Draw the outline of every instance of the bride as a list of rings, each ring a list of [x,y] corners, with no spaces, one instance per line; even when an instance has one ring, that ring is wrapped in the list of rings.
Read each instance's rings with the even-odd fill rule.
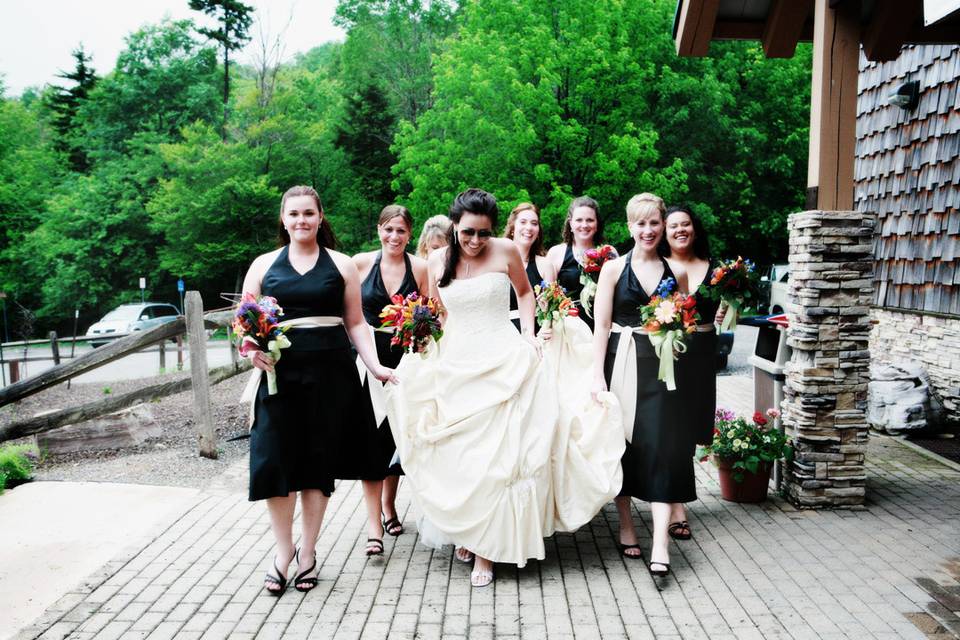
[[[559,329],[546,348],[552,366],[541,366],[542,348],[533,334],[535,300],[519,253],[511,241],[492,237],[499,213],[493,195],[476,188],[458,194],[450,210],[450,246],[430,254],[429,273],[431,293],[445,305],[444,336],[426,356],[406,354],[397,369],[398,385],[387,385],[388,413],[396,443],[421,519],[421,540],[458,545],[457,558],[475,562],[470,584],[484,587],[492,582],[494,561],[524,566],[528,558],[544,559],[544,537],[556,530],[571,530],[587,522],[620,488],[619,458],[624,446],[618,408],[610,395],[603,405],[589,405],[589,383],[578,387],[587,403],[576,419],[562,417],[571,401],[559,398],[556,374],[561,359],[579,351],[563,347],[566,333]],[[510,285],[516,291],[522,332],[520,336],[509,317]]]

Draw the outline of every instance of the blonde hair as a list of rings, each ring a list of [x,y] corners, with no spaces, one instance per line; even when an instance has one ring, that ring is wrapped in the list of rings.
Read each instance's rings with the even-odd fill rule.
[[[628,202],[626,206],[626,210],[628,222],[632,223],[644,216],[652,214],[657,214],[662,220],[665,213],[665,203],[660,197],[650,193],[640,193],[632,197]]]
[[[437,237],[441,237],[446,242],[452,223],[448,217],[444,215],[436,215],[429,218],[425,221],[419,238],[416,252],[419,257],[426,258],[430,251],[430,243]]]

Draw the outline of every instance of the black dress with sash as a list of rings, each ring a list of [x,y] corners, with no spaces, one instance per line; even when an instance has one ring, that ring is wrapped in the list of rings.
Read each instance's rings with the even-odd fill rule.
[[[375,432],[373,413],[362,389],[345,327],[340,326],[293,328],[286,332],[292,346],[283,350],[276,365],[277,393],[269,396],[266,375],[262,377],[256,397],[250,437],[250,500],[287,496],[291,492],[307,489],[319,489],[329,496],[334,488],[334,479],[378,479],[384,475],[362,443]],[[294,269],[288,258],[288,247],[284,247],[263,277],[261,287],[262,294],[276,298],[284,313],[282,320],[314,316],[343,316],[344,281],[329,253],[321,247],[316,265],[302,275]]]
[[[526,274],[531,287],[541,284],[543,278],[538,269],[535,256],[531,256],[525,269]],[[518,301],[512,285],[510,291],[510,312],[518,311]],[[519,317],[513,317],[512,321],[519,331],[521,329]],[[539,324],[535,328],[535,334],[539,329]]]
[[[690,333],[686,337],[687,351],[681,355],[676,363],[677,392],[681,395],[685,414],[683,423],[686,431],[690,434],[696,444],[709,444],[712,439],[716,407],[716,356],[718,337],[716,331]],[[702,296],[691,284],[701,324],[712,324],[721,303]],[[709,287],[715,262],[711,260],[703,282],[704,286]]]
[[[391,303],[391,295],[386,290],[380,269],[382,253],[378,253],[369,273],[361,284],[362,306],[365,320],[371,327],[378,328],[383,324],[380,315],[384,307]],[[386,475],[403,475],[400,464],[389,465],[396,450],[396,446],[387,419],[378,428],[375,440],[378,450],[377,455]],[[374,337],[378,358],[381,364],[392,369],[397,367],[404,353],[402,348],[391,346],[392,333],[375,332]],[[418,291],[409,255],[405,253],[404,258],[406,271],[400,287],[394,294],[405,297]],[[369,404],[369,378],[363,383]]]
[[[583,289],[583,285],[580,280],[582,271],[580,263],[575,259],[571,243],[567,244],[562,264],[558,272],[557,279],[559,284],[566,292],[567,296],[574,301],[579,312],[579,316],[589,327],[592,333],[594,329],[594,319],[585,313],[580,302],[580,296]]]
[[[688,502],[696,499],[693,459],[694,449],[691,439],[682,427],[682,396],[678,391],[668,391],[664,382],[658,380],[659,360],[649,339],[645,334],[634,334],[637,363],[637,397],[632,439],[622,457],[623,485],[620,494],[634,497],[650,502]],[[642,288],[631,266],[632,251],[625,256],[625,264],[614,291],[612,322],[624,326],[642,326],[639,308],[649,303],[650,297]],[[604,365],[605,378],[609,386],[617,347],[621,338],[619,333],[611,332]],[[663,260],[664,270],[661,280],[674,276],[669,265]]]

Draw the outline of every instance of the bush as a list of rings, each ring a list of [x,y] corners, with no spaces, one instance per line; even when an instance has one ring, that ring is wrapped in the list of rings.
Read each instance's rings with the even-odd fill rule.
[[[35,465],[39,458],[39,453],[35,445],[7,445],[0,448],[0,493],[6,488],[8,482],[23,481],[30,479]]]

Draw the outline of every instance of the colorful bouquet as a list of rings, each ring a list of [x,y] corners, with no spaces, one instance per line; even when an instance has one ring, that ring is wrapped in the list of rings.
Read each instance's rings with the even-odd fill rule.
[[[283,314],[283,310],[277,303],[275,298],[268,296],[255,297],[249,293],[244,293],[236,312],[232,325],[233,331],[240,341],[239,349],[242,355],[246,355],[249,350],[255,348],[271,355],[276,363],[281,357],[281,349],[288,348],[291,343],[284,334],[286,328],[279,325],[278,320]],[[277,392],[276,373],[267,371],[268,393],[274,396]]]
[[[580,297],[580,303],[587,315],[592,317],[592,302],[596,294],[599,275],[603,265],[608,261],[619,257],[614,247],[610,245],[603,245],[596,248],[587,249],[583,255],[581,267],[580,282],[583,286]]]
[[[665,278],[658,286],[655,294],[647,305],[640,308],[641,317],[646,331],[660,361],[658,379],[665,382],[669,390],[675,390],[676,386],[673,363],[678,354],[686,351],[685,335],[695,331],[699,320],[694,297],[685,295],[678,291],[676,280],[672,278]]]
[[[762,467],[784,458],[789,459],[792,454],[792,446],[784,433],[775,427],[775,422],[780,416],[780,412],[775,409],[768,409],[765,415],[757,410],[750,421],[726,409],[721,408],[716,410],[712,444],[698,448],[697,455],[702,462],[712,456],[717,460],[722,459],[732,468],[734,481],[738,483],[743,481],[746,473],[757,473]]]
[[[565,316],[577,316],[579,312],[571,299],[567,296],[565,290],[555,281],[548,284],[544,282],[534,286],[534,292],[536,303],[536,322],[545,328],[556,322],[561,322]]]
[[[391,297],[391,304],[385,306],[380,315],[382,324],[378,331],[392,332],[391,345],[400,346],[408,353],[424,353],[431,340],[439,341],[443,334],[440,321],[441,303],[436,299],[420,295],[416,292],[410,294],[405,298],[398,294]]]
[[[719,301],[728,307],[719,331],[726,331],[735,329],[738,315],[752,310],[759,298],[759,276],[752,261],[739,257],[735,260],[722,262],[713,270],[708,287],[705,283],[700,286],[698,293],[706,298]]]

